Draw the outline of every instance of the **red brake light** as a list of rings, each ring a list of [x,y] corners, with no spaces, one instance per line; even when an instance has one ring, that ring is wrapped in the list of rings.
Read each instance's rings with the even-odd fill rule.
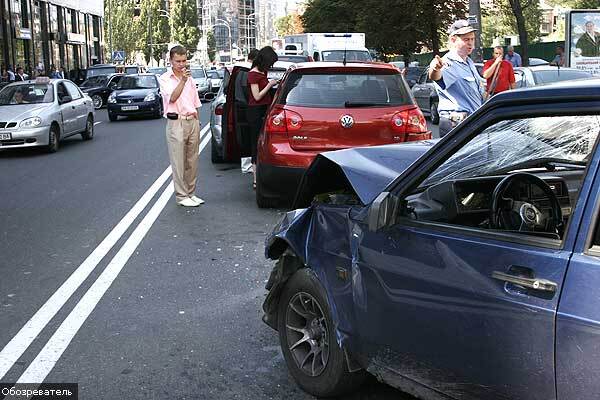
[[[223,115],[223,104],[218,105],[215,109],[215,115],[219,115],[219,116]]]
[[[427,125],[424,117],[421,111],[417,108],[406,110],[394,114],[391,121],[393,130],[400,135],[400,141],[413,141],[431,139],[431,132],[427,130]]]
[[[265,131],[268,133],[286,133],[289,131],[295,131],[301,129],[303,121],[299,113],[288,110],[276,106],[272,109],[267,118],[265,126]]]

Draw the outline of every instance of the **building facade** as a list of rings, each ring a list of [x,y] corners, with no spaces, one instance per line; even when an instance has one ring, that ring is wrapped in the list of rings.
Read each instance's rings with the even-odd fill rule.
[[[91,65],[103,62],[103,25],[104,0],[0,0],[0,62],[2,68],[9,67],[15,69],[19,66],[23,67],[26,73],[32,75],[49,74],[51,66],[62,67],[67,73],[84,69]]]
[[[255,0],[197,0],[199,20],[199,26],[202,32],[199,50],[201,63],[209,63],[207,37],[211,30],[216,42],[216,49],[215,60],[222,62],[230,62],[245,57],[248,53],[249,49],[256,48],[257,26],[257,17],[255,5]]]

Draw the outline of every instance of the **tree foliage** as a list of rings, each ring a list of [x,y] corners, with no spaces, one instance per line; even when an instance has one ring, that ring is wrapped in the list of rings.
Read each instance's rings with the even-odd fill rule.
[[[539,0],[503,0],[498,3],[500,13],[504,18],[505,23],[510,27],[513,32],[517,31],[521,48],[521,54],[524,65],[528,65],[528,44],[537,40],[540,36],[540,26],[542,18],[542,14],[539,5]]]
[[[294,13],[295,14],[289,14],[283,17],[276,19],[274,23],[278,36],[281,37],[286,35],[299,34],[304,32],[303,28],[302,21],[299,15]]]
[[[195,52],[200,38],[200,31],[198,27],[198,18],[196,0],[174,0],[172,3],[170,20],[171,32],[173,40],[177,42],[190,51]]]
[[[147,62],[150,63],[151,53],[155,59],[167,52],[170,39],[170,31],[169,20],[160,11],[164,5],[164,0],[141,0],[140,5],[140,15],[138,21],[140,26],[137,47],[142,50]]]
[[[367,46],[385,54],[402,54],[409,55],[419,50],[424,46],[438,53],[441,41],[446,38],[445,30],[458,17],[464,17],[466,10],[466,3],[462,0],[427,0],[415,2],[408,2],[404,0],[308,0],[306,4],[306,11],[301,18],[306,32],[362,32],[366,34]]]
[[[134,56],[138,46],[139,24],[133,19],[135,4],[134,0],[124,0],[119,2],[105,2],[105,15],[104,36],[108,44],[107,51],[110,52],[110,45],[109,41],[112,41],[112,51],[120,50],[125,51],[127,60],[130,62],[134,61]],[[107,59],[112,58],[109,53]]]
[[[211,31],[208,31],[207,36],[207,48],[208,56],[211,63],[215,60],[215,56],[217,48],[217,45],[216,40],[214,34],[211,29]]]

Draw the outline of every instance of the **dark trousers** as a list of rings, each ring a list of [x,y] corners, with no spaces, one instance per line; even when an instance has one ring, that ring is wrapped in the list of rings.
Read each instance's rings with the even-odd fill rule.
[[[249,136],[251,153],[252,163],[256,165],[257,150],[257,146],[259,134],[264,122],[268,106],[266,105],[260,105],[258,106],[249,106],[247,109],[247,118],[249,126],[248,133],[249,131]]]

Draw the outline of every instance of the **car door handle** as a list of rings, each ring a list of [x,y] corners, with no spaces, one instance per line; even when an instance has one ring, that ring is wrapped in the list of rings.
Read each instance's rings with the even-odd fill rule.
[[[506,282],[522,286],[531,289],[548,292],[556,292],[557,288],[557,283],[545,279],[533,278],[521,277],[498,271],[493,271],[492,278]]]

